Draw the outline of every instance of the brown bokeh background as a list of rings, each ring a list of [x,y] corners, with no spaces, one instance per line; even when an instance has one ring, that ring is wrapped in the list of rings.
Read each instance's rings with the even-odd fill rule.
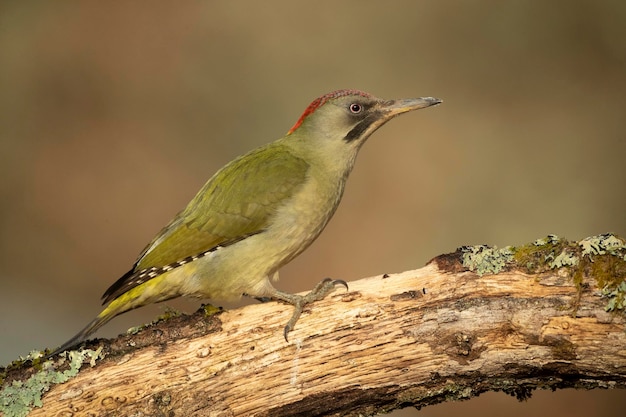
[[[626,144],[626,3],[615,1],[418,2],[409,0],[390,2],[343,1],[295,2],[39,2],[5,1],[0,4],[0,317],[0,364],[33,350],[57,346],[99,313],[100,294],[129,267],[145,244],[190,199],[212,173],[235,156],[284,135],[311,99],[336,88],[359,88],[388,99],[428,95],[443,98],[442,106],[402,116],[377,132],[362,151],[339,210],[325,232],[309,250],[281,271],[280,289],[304,292],[325,275],[348,280],[420,267],[431,258],[466,244],[517,245],[553,233],[573,240],[608,231],[626,235],[624,196]],[[623,391],[542,391],[523,404],[503,394],[486,394],[472,401],[397,412],[396,416],[463,414],[489,416],[529,414],[607,416],[626,406]],[[153,318],[166,307],[160,304],[131,312],[110,322],[98,335],[112,336]],[[180,300],[167,305],[193,312],[200,302]]]

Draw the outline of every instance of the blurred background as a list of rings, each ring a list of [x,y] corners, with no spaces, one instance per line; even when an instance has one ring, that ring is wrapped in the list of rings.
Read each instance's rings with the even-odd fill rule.
[[[626,116],[626,3],[618,1],[393,1],[294,2],[285,0],[269,2],[42,2],[2,1],[0,9],[0,364],[36,349],[58,346],[98,314],[102,292],[129,268],[140,251],[219,167],[242,153],[284,135],[313,98],[338,88],[359,88],[384,98],[435,96],[445,100],[442,106],[404,115],[385,126],[363,147],[339,210],[323,234],[310,249],[281,271],[280,289],[304,292],[326,275],[347,280],[422,267],[430,258],[468,244],[520,245],[551,233],[574,240],[609,231],[626,236],[625,198]],[[524,404],[501,393],[486,394],[470,401],[395,412],[395,416],[441,416],[453,413],[487,416],[541,414],[607,416],[626,407],[624,391],[540,391]],[[109,338],[159,315],[166,306],[155,305],[122,315],[97,334]],[[198,300],[179,300],[167,304],[191,313],[200,305]]]

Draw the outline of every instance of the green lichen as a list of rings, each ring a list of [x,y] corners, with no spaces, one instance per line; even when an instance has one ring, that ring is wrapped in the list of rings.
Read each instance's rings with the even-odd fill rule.
[[[603,255],[608,254],[619,257],[626,262],[626,244],[624,240],[612,234],[604,234],[602,235],[590,237],[582,240],[579,244],[582,249],[583,256]]]
[[[606,311],[624,310],[626,306],[626,281],[622,281],[616,288],[612,288],[606,285],[602,290],[602,296],[609,299],[605,308]]]
[[[481,276],[488,274],[496,274],[502,271],[508,263],[512,261],[512,255],[511,248],[507,247],[500,249],[484,245],[468,246],[460,248],[462,255],[462,264],[471,271]]]
[[[608,298],[608,302],[604,309],[608,311],[624,310],[626,305],[626,240],[610,233],[586,238],[578,242],[571,242],[552,235],[528,245],[512,248],[513,256],[519,268],[525,268],[531,273],[539,273],[562,268],[569,268],[569,273],[575,285],[581,292],[584,288],[584,277],[590,277],[596,280],[597,287],[602,289],[602,296]]]
[[[209,317],[223,311],[222,307],[216,307],[211,304],[202,304],[201,308],[204,310],[205,317]]]
[[[612,234],[605,234],[586,238],[576,243],[553,235],[549,235],[530,244],[500,249],[485,246],[461,247],[463,266],[480,275],[499,273],[506,268],[519,270],[535,275],[565,268],[565,272],[569,275],[581,294],[586,287],[585,276],[595,279],[597,286],[608,301],[605,307],[607,311],[626,311],[626,240]],[[578,308],[575,302],[574,309]]]
[[[548,245],[554,245],[559,243],[563,240],[556,235],[550,234],[543,238],[538,239],[532,244],[535,246],[542,247]]]
[[[42,395],[49,390],[52,385],[65,382],[77,375],[82,365],[88,361],[91,366],[95,366],[95,361],[101,354],[101,348],[95,351],[93,350],[84,350],[67,352],[65,361],[58,364],[64,366],[64,370],[57,370],[51,360],[45,361],[40,364],[41,369],[24,381],[18,380],[13,381],[7,386],[0,391],[0,413],[5,417],[23,417],[27,415],[33,407],[42,407]],[[41,360],[41,353],[37,352],[29,355],[25,360]]]
[[[609,299],[604,309],[608,311],[624,310],[626,303],[626,241],[612,234],[604,234],[602,235],[586,238],[579,242],[584,261],[584,271],[595,278],[598,286],[601,290],[602,296]]]
[[[562,239],[555,235],[549,235],[544,238],[539,239],[530,244],[512,248],[513,258],[518,266],[525,269],[530,273],[538,273],[559,267],[567,262],[575,263],[576,261],[570,252],[565,251],[569,244],[566,240]]]
[[[126,334],[131,335],[135,335],[137,334],[146,328],[149,325],[138,325],[140,326],[135,326],[131,327],[126,330]]]
[[[556,269],[568,266],[577,266],[580,261],[579,257],[573,252],[567,248],[566,248],[552,260],[547,265],[552,269]]]

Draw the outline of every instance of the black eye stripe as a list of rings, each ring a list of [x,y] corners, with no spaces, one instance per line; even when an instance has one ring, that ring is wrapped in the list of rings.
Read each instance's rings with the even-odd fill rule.
[[[361,136],[369,127],[371,125],[377,121],[381,116],[377,114],[370,114],[353,127],[351,131],[347,133],[344,139],[347,143],[357,139],[361,137]]]

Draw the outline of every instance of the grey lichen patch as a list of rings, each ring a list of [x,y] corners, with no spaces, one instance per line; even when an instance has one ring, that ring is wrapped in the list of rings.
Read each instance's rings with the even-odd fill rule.
[[[467,246],[460,248],[462,255],[462,265],[480,276],[488,274],[496,274],[502,271],[513,259],[513,254],[510,247],[506,247],[501,249],[484,245],[478,245],[474,246]]]
[[[582,255],[585,256],[603,255],[608,254],[619,257],[626,262],[626,245],[624,240],[612,234],[604,234],[602,235],[586,238],[580,241],[579,244],[582,249]]]
[[[461,268],[474,272],[481,276],[498,273],[504,270],[516,270],[535,275],[546,273],[559,269],[559,274],[565,277],[569,276],[581,294],[589,286],[585,279],[590,278],[594,280],[603,297],[608,298],[605,310],[626,312],[626,241],[615,234],[604,234],[583,239],[578,242],[569,241],[554,235],[550,235],[525,245],[500,249],[483,245],[462,247],[456,252],[445,257],[438,257],[433,260],[441,268],[442,264],[449,271],[454,272],[454,261],[461,264]],[[578,308],[575,302],[574,309]]]
[[[608,298],[607,306],[606,304],[605,309],[607,311],[624,310],[626,306],[626,281],[622,281],[617,287],[613,287],[606,285],[602,290],[602,296]]]
[[[532,244],[535,246],[542,247],[548,245],[553,245],[557,244],[563,240],[556,235],[550,234],[543,238],[538,239]]]
[[[78,374],[79,370],[84,363],[88,362],[91,366],[95,366],[96,359],[101,356],[101,349],[95,350],[91,350],[71,351],[65,354],[68,356],[62,362],[55,366],[51,360],[43,362],[40,369],[25,380],[14,380],[0,391],[0,413],[5,417],[22,417],[27,415],[33,407],[42,407],[42,395],[49,390],[52,385],[66,382]],[[40,358],[41,353],[37,352],[30,354],[28,360],[36,360]],[[60,366],[62,370],[56,368]]]
[[[528,245],[512,248],[513,256],[518,268],[525,269],[531,273],[541,273],[556,269],[566,268],[567,272],[579,290],[583,290],[583,277],[589,277],[595,279],[597,287],[601,289],[602,296],[609,298],[605,308],[607,311],[624,310],[626,303],[626,240],[612,234],[604,234],[586,238],[578,242],[573,242],[550,235],[544,239],[540,239]]]
[[[533,243],[512,248],[513,256],[516,265],[519,269],[526,270],[530,273],[538,273],[543,272],[569,264],[573,265],[577,263],[575,251],[567,251],[570,244],[567,240],[562,239],[555,235],[549,235],[544,238],[537,240]]]
[[[583,261],[584,271],[581,267],[577,273],[581,274],[585,272],[594,277],[601,291],[602,296],[609,299],[605,307],[605,311],[625,310],[626,302],[626,241],[612,234],[604,234],[602,235],[586,238],[579,242],[584,262]]]
[[[484,245],[462,247],[453,253],[441,255],[431,260],[428,264],[434,264],[440,270],[449,273],[459,273],[469,270],[479,275],[496,274],[506,270],[511,271],[518,271],[534,276],[537,280],[546,278],[540,274],[554,275],[554,270],[559,270],[557,275],[563,280],[571,279],[578,291],[578,297],[571,307],[576,311],[583,292],[594,286],[600,290],[594,293],[608,299],[605,310],[626,313],[626,240],[613,234],[603,234],[583,239],[578,242],[565,240],[555,235],[549,235],[532,243],[515,247],[510,246],[500,249]],[[590,285],[590,280],[595,281],[595,285]]]
[[[576,266],[580,263],[580,258],[574,253],[567,248],[565,249],[550,261],[548,257],[545,261],[549,261],[548,265],[551,269],[556,269],[567,266]]]

